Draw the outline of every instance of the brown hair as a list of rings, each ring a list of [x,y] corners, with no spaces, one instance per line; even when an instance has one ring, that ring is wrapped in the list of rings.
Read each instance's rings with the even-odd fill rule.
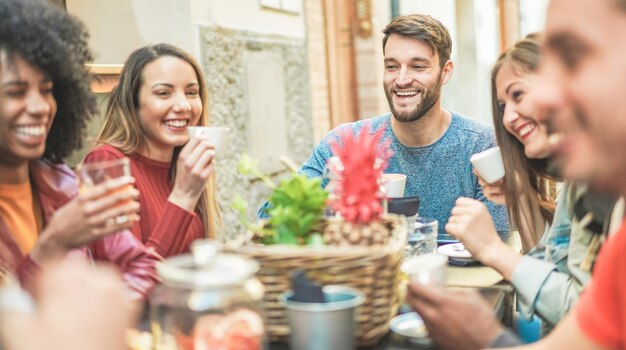
[[[450,58],[452,46],[451,37],[446,27],[438,20],[428,15],[416,14],[412,14],[398,17],[391,21],[383,31],[384,35],[382,43],[384,51],[389,36],[394,33],[403,36],[426,42],[432,49],[438,53],[440,65],[441,69]]]
[[[498,143],[502,151],[506,176],[504,190],[509,216],[513,224],[519,231],[525,251],[535,246],[544,232],[526,232],[525,227],[521,224],[523,218],[528,222],[536,222],[536,220],[552,221],[555,208],[555,193],[554,189],[557,178],[548,172],[548,165],[549,159],[529,159],[524,152],[524,146],[504,128],[503,119],[503,112],[500,108],[497,99],[496,78],[502,66],[506,63],[512,64],[514,69],[532,74],[537,70],[540,54],[540,47],[538,42],[532,39],[539,35],[527,37],[519,41],[512,47],[500,55],[492,70],[491,77],[492,102],[494,126]],[[537,211],[541,214],[540,218],[534,215]]]
[[[193,68],[199,82],[199,92],[203,107],[198,125],[208,125],[208,100],[205,80],[199,65],[193,57],[181,49],[169,44],[163,43],[145,46],[134,51],[126,61],[117,86],[112,91],[108,103],[105,115],[105,120],[96,142],[110,144],[126,154],[132,154],[145,146],[145,136],[139,120],[139,91],[143,82],[143,71],[146,65],[161,57],[166,56],[176,57],[190,64]],[[197,209],[200,213],[208,237],[214,238],[216,234],[216,224],[221,223],[221,219],[215,196],[215,179],[213,174],[199,201]],[[175,178],[176,163],[182,146],[175,148],[170,169],[171,181]]]

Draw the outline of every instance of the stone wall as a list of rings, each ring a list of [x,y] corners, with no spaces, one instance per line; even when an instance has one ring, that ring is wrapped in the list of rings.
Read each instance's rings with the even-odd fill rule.
[[[263,161],[260,165],[276,179],[287,176],[289,172],[276,160],[279,155],[285,154],[299,164],[305,161],[312,150],[313,140],[308,67],[306,44],[304,40],[265,35],[213,27],[203,27],[201,31],[201,53],[211,107],[211,124],[229,127],[231,131],[223,158],[216,160],[218,199],[224,224],[224,234],[230,238],[244,232],[238,215],[230,206],[235,195],[240,195],[247,200],[249,206],[248,217],[253,220],[258,208],[269,195],[269,189],[259,181],[251,181],[237,172],[236,167],[240,155],[244,153],[260,155]],[[273,74],[263,81],[249,81],[249,77],[263,77],[264,72],[249,70],[260,68],[259,62],[276,62],[264,69],[281,74]],[[277,100],[263,101],[263,96],[284,96],[284,101]],[[266,146],[276,144],[276,150]],[[252,124],[256,130],[250,130]],[[260,153],[260,148],[267,151]],[[251,111],[251,105],[256,107]]]

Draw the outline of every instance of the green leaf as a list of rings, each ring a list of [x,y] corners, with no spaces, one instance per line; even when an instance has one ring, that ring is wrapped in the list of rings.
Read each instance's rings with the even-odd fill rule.
[[[301,228],[298,233],[299,233],[299,236],[303,236],[307,234],[317,222],[318,216],[313,213],[309,213],[304,215],[301,219],[299,223]]]
[[[286,207],[290,206],[294,206],[296,205],[294,200],[285,192],[281,189],[279,188],[272,193],[269,200],[270,204],[275,207],[283,206]]]
[[[277,228],[278,238],[278,243],[282,244],[286,244],[297,245],[297,241],[295,235],[286,228],[286,227],[281,226]]]

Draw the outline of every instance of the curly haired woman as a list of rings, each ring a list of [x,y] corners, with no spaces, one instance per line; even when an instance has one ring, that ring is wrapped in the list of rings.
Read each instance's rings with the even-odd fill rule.
[[[95,110],[94,98],[91,93],[89,75],[85,63],[93,59],[87,44],[88,35],[82,24],[63,11],[36,1],[1,0],[0,5],[0,241],[0,270],[17,275],[23,282],[27,282],[46,263],[80,253],[95,260],[112,263],[121,269],[128,286],[139,295],[145,295],[156,281],[154,266],[157,257],[149,251],[127,230],[138,220],[137,190],[123,190],[135,180],[128,177],[108,181],[79,193],[75,175],[63,162],[64,158],[81,146],[86,123]],[[125,215],[129,220],[114,220]]]

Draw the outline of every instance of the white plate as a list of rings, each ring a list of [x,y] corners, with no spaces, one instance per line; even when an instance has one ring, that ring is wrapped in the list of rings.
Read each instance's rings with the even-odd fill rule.
[[[468,250],[467,251],[462,243],[455,243],[451,244],[442,245],[437,248],[437,253],[448,256],[450,259],[462,262],[469,262],[476,261]]]

